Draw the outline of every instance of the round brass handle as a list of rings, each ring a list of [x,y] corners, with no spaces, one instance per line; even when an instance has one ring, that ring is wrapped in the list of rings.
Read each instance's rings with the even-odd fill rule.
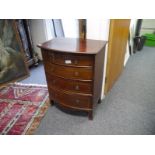
[[[51,68],[51,71],[54,72],[54,68]]]
[[[76,85],[75,88],[75,90],[79,90],[79,85]]]
[[[52,84],[55,84],[56,82],[56,80],[54,80],[53,79]]]
[[[75,101],[77,104],[81,102],[79,101],[81,100],[77,99]]]
[[[75,72],[75,76],[79,76],[79,72]]]

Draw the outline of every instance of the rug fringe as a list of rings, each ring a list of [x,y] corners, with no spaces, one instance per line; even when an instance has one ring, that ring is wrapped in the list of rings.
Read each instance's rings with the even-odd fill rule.
[[[47,85],[39,84],[29,84],[31,83],[28,84],[16,82],[14,84],[26,86],[36,86],[47,87]]]
[[[0,96],[2,95],[2,97],[0,103],[3,102],[5,103],[5,99],[8,106],[1,109],[4,109],[4,114],[7,118],[8,114],[10,118],[11,115],[10,121],[3,127],[1,132],[0,133],[1,134],[27,134],[34,134],[35,131],[39,125],[47,110],[50,104],[50,101],[48,92],[47,87],[46,85],[34,84],[25,84],[17,82],[15,83],[10,83],[7,89],[2,89],[2,93],[0,92]],[[31,92],[27,94],[27,90],[26,93],[27,97],[25,95],[22,99],[23,96],[19,96],[20,97],[18,98],[15,97],[16,92],[15,94],[14,90],[18,90],[19,95],[21,94],[24,95],[26,94],[22,94],[23,90],[25,90],[25,88],[28,89],[33,89],[38,91]],[[8,108],[12,108],[13,110],[15,104],[19,105],[20,104],[19,108],[20,108],[15,115],[15,116],[10,113],[9,112],[10,109]],[[20,117],[24,117],[25,115],[29,115],[29,111],[31,115],[30,114],[29,119],[19,120],[19,119]],[[16,127],[17,124],[18,128],[14,130],[13,128]],[[22,106],[20,102],[24,102],[22,104]],[[1,126],[3,122],[0,122]],[[11,93],[11,97],[10,99],[10,95]],[[3,103],[1,106],[3,107]],[[23,125],[25,126],[21,126],[21,124]],[[18,122],[18,120],[19,121],[19,125]],[[10,87],[11,89],[8,88]],[[26,107],[26,111],[25,109]]]
[[[37,115],[33,118],[32,117],[32,122],[31,123],[23,133],[23,135],[33,135],[36,130],[39,126],[41,122],[41,121],[45,116],[50,105],[50,101],[49,98],[46,98],[46,101],[45,101],[43,106],[38,109],[38,111]]]

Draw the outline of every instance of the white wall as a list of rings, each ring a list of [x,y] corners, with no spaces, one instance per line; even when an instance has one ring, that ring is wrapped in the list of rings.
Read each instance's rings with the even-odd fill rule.
[[[124,61],[124,65],[125,67],[130,56],[129,51],[129,45],[127,41],[126,52]]]
[[[37,46],[37,44],[42,43],[48,40],[53,38],[52,23],[51,24],[50,20],[46,19],[48,20],[42,19],[32,19],[30,22],[30,30],[32,35],[32,39],[34,47],[34,50],[38,53],[39,59],[43,60],[42,59],[42,57],[40,49]]]
[[[42,43],[53,38],[54,38],[54,31],[52,21],[51,19],[32,19],[30,22],[30,29],[32,36],[32,40],[34,45],[34,49],[38,54],[40,59],[42,60],[42,57],[40,49],[37,46],[37,44]],[[65,37],[78,38],[79,36],[78,20],[76,19],[62,19],[62,23],[65,35]]]
[[[143,19],[142,22],[142,28],[155,28],[155,19]]]
[[[129,43],[131,47],[131,52],[133,55],[133,47],[134,43],[133,39],[135,36],[136,29],[137,23],[138,20],[136,19],[131,19],[130,25],[129,29],[130,28],[129,34],[130,32],[130,38],[129,42],[127,42],[126,50],[124,62],[124,66],[126,66],[127,62],[128,61],[130,56],[129,51]]]
[[[143,19],[142,23],[141,32],[140,30],[140,35],[142,35],[148,33],[154,33],[155,31],[155,19]]]
[[[62,24],[64,32],[65,37],[72,38],[78,38],[79,36],[79,27],[78,20],[76,19],[62,19]]]
[[[133,53],[133,44],[134,46],[133,38],[135,37],[135,33],[137,24],[137,19],[132,19],[130,23],[130,39],[131,51],[132,55]]]
[[[109,33],[110,19],[87,19],[87,39],[103,40],[108,41],[109,37]],[[108,44],[106,47],[105,53],[104,68],[103,80],[102,89],[102,94],[101,98],[103,99],[104,98],[104,94],[105,80],[106,71],[107,57],[107,52]]]
[[[50,40],[55,37],[54,31],[53,24],[51,19],[46,19],[44,20],[45,30],[47,40]]]
[[[91,19],[87,19],[87,38],[89,39],[104,40],[108,40],[109,34],[109,27],[110,21],[108,18],[107,20],[103,19],[93,19],[95,20]]]

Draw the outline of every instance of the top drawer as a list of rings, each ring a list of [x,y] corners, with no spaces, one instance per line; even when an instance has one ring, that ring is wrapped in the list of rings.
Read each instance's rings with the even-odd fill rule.
[[[43,53],[43,59],[48,60],[48,61],[53,63],[56,64],[70,66],[88,67],[92,67],[93,65],[93,56],[89,55],[84,55],[74,54],[64,53],[60,53],[49,51],[45,51],[41,52]]]

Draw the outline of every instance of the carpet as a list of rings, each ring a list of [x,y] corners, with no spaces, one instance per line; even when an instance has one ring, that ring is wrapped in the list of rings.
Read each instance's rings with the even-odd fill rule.
[[[144,46],[143,50],[131,56],[128,61],[121,75],[111,90],[102,102],[102,103],[97,106],[94,111],[94,117],[93,121],[89,121],[87,117],[80,116],[68,114],[61,111],[55,106],[51,106],[49,107],[46,115],[41,122],[39,127],[34,134],[39,135],[138,135],[148,135],[152,134],[155,135],[155,48],[151,47],[146,47]],[[40,77],[38,76],[33,80],[37,82]],[[44,79],[41,81],[44,82]]]
[[[6,87],[0,89],[0,134],[3,135],[16,135],[33,134],[39,125],[47,110],[49,105],[48,95],[48,91],[46,86],[40,85],[32,85],[28,84],[14,83],[15,84],[11,84]]]

